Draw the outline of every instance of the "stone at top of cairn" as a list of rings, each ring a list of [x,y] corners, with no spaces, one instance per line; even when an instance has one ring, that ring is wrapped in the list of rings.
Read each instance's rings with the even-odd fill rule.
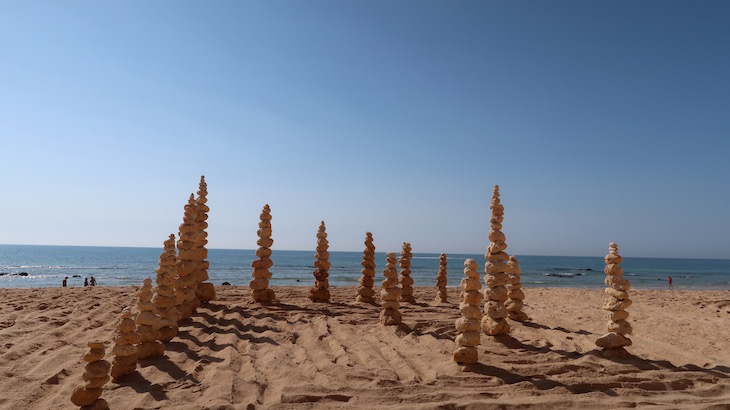
[[[76,405],[84,408],[104,410],[108,409],[108,405],[106,401],[100,398],[102,394],[102,387],[110,380],[109,371],[111,366],[109,362],[103,359],[105,355],[103,342],[99,341],[92,341],[87,344],[90,350],[83,358],[87,363],[82,378],[85,382],[85,384],[74,389],[71,396],[71,402]]]
[[[180,314],[176,307],[176,296],[174,287],[176,270],[175,235],[171,234],[168,239],[163,242],[163,251],[160,256],[158,267],[156,270],[156,290],[152,301],[160,317],[159,340],[163,342],[169,342],[177,333]]]
[[[480,331],[482,314],[480,309],[483,297],[481,291],[480,275],[478,271],[478,263],[472,259],[466,259],[464,263],[464,277],[460,283],[461,293],[461,302],[459,306],[462,317],[456,321],[456,329],[459,334],[456,339],[457,350],[454,353],[454,361],[461,364],[472,364],[478,362],[478,352],[477,347],[480,343]]]
[[[137,332],[137,327],[133,318],[130,308],[127,307],[122,310],[121,320],[117,328],[117,332],[114,337],[114,346],[112,350],[113,357],[111,368],[111,377],[116,380],[135,371],[137,366],[137,353],[138,349],[135,345],[141,342],[140,336]]]
[[[364,244],[365,248],[363,251],[363,261],[361,262],[362,268],[361,273],[360,284],[357,289],[358,291],[357,302],[372,303],[376,303],[374,298],[375,292],[373,289],[374,282],[374,278],[376,274],[375,269],[375,247],[373,243],[372,232],[366,232],[366,236]]]
[[[523,301],[525,297],[522,287],[521,280],[521,271],[519,263],[515,256],[510,256],[507,263],[508,269],[507,273],[508,273],[510,281],[507,285],[508,294],[507,295],[509,299],[505,304],[506,309],[508,310],[509,318],[513,320],[523,322],[528,320],[528,316],[522,311],[523,305]]]
[[[484,280],[486,285],[485,294],[487,301],[485,305],[485,315],[482,321],[482,332],[492,336],[509,333],[510,327],[505,318],[508,314],[503,304],[507,299],[507,290],[504,285],[510,281],[507,272],[508,268],[506,262],[509,257],[504,251],[507,247],[505,240],[505,235],[501,232],[504,208],[500,201],[499,186],[494,184],[493,194],[490,206],[492,213],[490,221],[491,229],[488,236],[490,244],[485,255],[486,262],[485,267],[486,275]]]
[[[315,270],[313,274],[315,278],[315,282],[314,287],[309,290],[309,298],[314,302],[329,302],[330,296],[328,278],[328,271],[330,267],[327,235],[324,221],[322,221],[317,234],[317,243],[314,266]]]
[[[254,279],[250,281],[249,285],[252,290],[252,296],[255,301],[260,302],[271,302],[275,297],[274,291],[268,288],[269,280],[272,275],[268,269],[272,267],[273,263],[270,258],[273,242],[272,235],[270,207],[267,203],[263,209],[260,218],[259,229],[257,233],[259,237],[257,243],[260,247],[256,250],[256,255],[259,259],[252,262],[253,271],[252,276]]]
[[[144,278],[142,287],[138,290],[138,308],[140,311],[136,318],[137,328],[141,340],[137,347],[137,359],[144,359],[156,357],[160,357],[164,355],[164,344],[159,341],[160,335],[158,330],[161,326],[161,319],[159,315],[155,313],[156,307],[152,301],[153,295],[152,282],[150,278]]]
[[[436,303],[448,303],[447,292],[447,257],[445,253],[442,253],[439,258],[439,269],[437,275],[437,283],[436,281],[437,294],[434,301]]]
[[[381,300],[382,310],[380,316],[380,322],[385,325],[397,325],[401,323],[401,315],[398,309],[400,305],[398,301],[401,294],[401,289],[398,285],[398,273],[396,265],[397,261],[396,254],[392,252],[387,252],[386,267],[382,275],[386,278],[382,281]]]
[[[402,246],[400,261],[401,275],[399,281],[402,287],[402,291],[400,301],[403,302],[415,303],[415,299],[413,295],[413,287],[414,281],[411,277],[411,271],[412,249],[410,243],[404,242]]]
[[[196,249],[198,253],[199,261],[199,266],[196,277],[197,280],[196,297],[201,304],[209,301],[215,299],[215,289],[212,283],[205,282],[209,277],[207,271],[210,263],[206,260],[208,252],[206,246],[208,242],[206,230],[208,226],[207,222],[209,209],[207,205],[207,185],[203,176],[201,176],[196,201],[197,214],[196,221],[198,231],[195,236]]]
[[[618,252],[618,244],[611,242],[609,246],[609,253],[605,258],[606,265],[604,271],[606,275],[605,282],[609,287],[605,289],[607,296],[603,309],[609,311],[607,329],[609,333],[598,338],[595,342],[597,346],[604,348],[603,356],[607,358],[626,358],[628,354],[624,347],[632,345],[632,340],[625,336],[632,333],[632,328],[627,320],[629,313],[625,310],[633,303],[629,298],[630,281],[623,277],[624,272],[620,265],[622,258]]]
[[[191,317],[196,308],[197,272],[200,267],[200,262],[199,253],[196,248],[196,236],[198,232],[197,219],[197,208],[193,193],[191,194],[187,203],[184,208],[183,222],[179,227],[179,232],[177,244],[178,251],[177,260],[177,268],[178,278],[176,279],[175,286],[177,301],[177,307],[180,313],[181,319],[187,319]]]

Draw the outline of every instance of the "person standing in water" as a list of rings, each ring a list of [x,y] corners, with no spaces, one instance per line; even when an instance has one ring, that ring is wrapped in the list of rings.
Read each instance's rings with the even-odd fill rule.
[[[88,286],[88,278],[84,278],[84,287]]]
[[[94,286],[96,285],[96,281],[94,277],[92,275],[89,282],[90,286]]]
[[[673,288],[672,279],[670,275],[668,278],[668,284],[669,290],[672,290]]]
[[[62,282],[62,287],[67,287],[67,281],[68,277],[65,277]]]

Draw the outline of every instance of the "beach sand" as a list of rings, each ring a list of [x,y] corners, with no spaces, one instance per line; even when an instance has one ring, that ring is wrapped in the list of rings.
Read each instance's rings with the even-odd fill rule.
[[[527,288],[524,310],[532,319],[526,324],[510,321],[512,333],[496,338],[482,335],[479,365],[464,373],[452,359],[455,335],[454,321],[460,317],[458,288],[449,288],[449,305],[431,306],[436,289],[417,286],[414,293],[419,304],[402,306],[403,325],[384,327],[378,322],[379,307],[355,303],[355,287],[333,287],[331,304],[315,304],[307,298],[308,287],[274,287],[279,303],[263,306],[253,302],[247,287],[217,286],[218,299],[199,309],[192,319],[182,324],[178,336],[167,344],[166,357],[141,362],[136,373],[106,385],[102,397],[115,409],[367,408],[618,408],[657,405],[661,408],[730,408],[730,291],[681,291],[631,290],[633,305],[628,309],[634,332],[630,359],[612,361],[601,357],[593,341],[605,332],[604,290]],[[69,400],[72,390],[81,383],[87,341],[97,338],[107,342],[107,360],[111,360],[111,339],[123,307],[135,304],[135,287],[92,287],[82,288],[0,289],[0,409],[76,409]]]

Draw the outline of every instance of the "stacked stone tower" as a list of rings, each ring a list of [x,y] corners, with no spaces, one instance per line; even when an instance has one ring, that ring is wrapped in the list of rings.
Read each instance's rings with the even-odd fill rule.
[[[317,234],[317,244],[314,265],[315,269],[314,273],[315,281],[314,287],[309,292],[309,298],[314,302],[329,302],[330,296],[328,278],[328,271],[330,267],[327,235],[324,221],[322,221]]]
[[[387,252],[386,269],[382,272],[385,278],[382,282],[381,299],[382,310],[380,316],[380,322],[385,325],[397,325],[401,323],[401,315],[398,309],[400,305],[398,301],[401,295],[401,289],[398,285],[398,273],[396,265],[396,254],[392,252]]]
[[[268,288],[269,280],[272,275],[268,269],[272,267],[273,263],[270,257],[272,252],[271,247],[273,244],[271,222],[270,207],[266,203],[260,216],[259,230],[257,232],[260,239],[256,242],[259,246],[255,254],[259,259],[252,262],[253,271],[252,275],[254,279],[250,281],[249,285],[252,290],[252,296],[255,301],[260,302],[271,302],[275,297],[274,291]]]
[[[156,291],[152,301],[160,317],[159,340],[163,342],[167,342],[177,335],[180,314],[176,306],[176,299],[174,286],[176,270],[175,237],[172,233],[168,240],[164,241],[164,249],[159,259],[159,264],[156,270]]]
[[[402,248],[400,260],[401,275],[399,281],[402,287],[402,291],[400,301],[404,302],[415,303],[415,299],[413,295],[413,286],[414,282],[410,275],[411,273],[411,269],[412,256],[410,243],[404,242]]]
[[[158,330],[161,326],[161,317],[155,313],[155,306],[152,302],[153,296],[153,291],[150,278],[143,279],[143,285],[138,292],[138,308],[140,311],[136,319],[137,328],[140,338],[140,342],[137,346],[137,358],[141,360],[149,358],[160,357],[164,356],[164,344],[159,341],[160,335]]]
[[[523,303],[525,296],[522,290],[520,265],[515,256],[510,256],[507,264],[508,268],[508,273],[510,281],[507,285],[507,292],[508,300],[505,305],[510,319],[521,322],[528,320],[528,316],[522,311]]]
[[[459,334],[456,339],[457,349],[454,353],[454,361],[461,364],[472,364],[478,362],[478,352],[477,347],[480,343],[480,331],[482,315],[481,310],[481,305],[483,297],[481,292],[480,275],[478,271],[479,264],[474,259],[467,259],[464,263],[464,277],[459,285],[462,290],[461,297],[460,309],[462,317],[456,321],[456,329]]]
[[[87,343],[90,350],[83,358],[87,363],[82,378],[85,382],[85,384],[74,389],[71,398],[71,402],[85,410],[108,410],[108,405],[105,400],[100,398],[102,394],[102,387],[110,380],[109,371],[111,366],[109,362],[104,360],[105,352],[103,343],[100,341],[94,341]]]
[[[435,303],[448,303],[447,296],[447,257],[445,253],[442,253],[439,258],[439,270],[437,276],[436,289],[437,287],[437,294],[435,298]]]
[[[206,246],[208,242],[206,230],[208,226],[207,222],[209,209],[207,205],[207,185],[202,175],[199,184],[198,196],[195,201],[197,213],[196,219],[197,231],[195,235],[194,246],[199,265],[196,275],[197,284],[196,293],[196,299],[201,303],[205,303],[216,298],[214,284],[206,282],[209,278],[208,274],[209,262],[206,260],[208,252]]]
[[[361,262],[362,268],[361,273],[360,284],[357,289],[358,291],[357,302],[372,303],[376,303],[374,298],[375,292],[373,289],[375,273],[375,247],[373,243],[372,232],[366,232],[365,244],[365,248],[363,251],[363,261]]]
[[[623,270],[620,266],[622,259],[618,252],[618,244],[611,242],[609,246],[609,253],[605,258],[606,265],[604,271],[606,275],[605,282],[609,287],[605,289],[607,296],[603,309],[609,311],[608,316],[607,333],[596,340],[596,345],[604,349],[603,356],[607,358],[626,358],[628,354],[624,347],[632,345],[632,340],[625,336],[632,333],[632,328],[627,320],[629,313],[625,310],[633,303],[629,298],[630,283],[623,275]]]
[[[129,307],[123,309],[120,323],[117,328],[117,332],[114,337],[115,346],[113,348],[112,353],[114,356],[111,367],[111,377],[116,380],[135,371],[137,366],[137,348],[134,346],[140,342],[140,337],[136,330],[136,325]]]
[[[482,331],[488,335],[506,334],[510,331],[510,327],[505,318],[508,314],[503,304],[507,299],[507,290],[504,286],[510,281],[507,273],[508,267],[506,261],[510,258],[504,250],[508,247],[505,241],[505,235],[501,232],[504,209],[500,202],[499,186],[495,184],[490,207],[492,214],[490,221],[491,227],[488,236],[490,244],[485,255],[486,263],[485,267],[486,275],[484,280],[486,285],[485,294],[487,301],[485,305],[485,315],[482,321]]]
[[[198,229],[196,221],[197,217],[197,209],[193,194],[191,194],[188,203],[184,208],[183,224],[179,225],[179,236],[177,244],[178,252],[176,265],[178,276],[175,283],[178,310],[182,319],[187,319],[191,317],[199,302],[196,298],[197,282],[197,272],[200,268],[199,259],[199,253],[196,248],[196,236]]]

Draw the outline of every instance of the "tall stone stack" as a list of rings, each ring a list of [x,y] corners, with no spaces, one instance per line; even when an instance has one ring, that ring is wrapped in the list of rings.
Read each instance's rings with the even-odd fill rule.
[[[273,263],[270,257],[272,252],[271,247],[273,244],[271,222],[270,207],[266,203],[260,216],[259,230],[257,231],[259,238],[257,242],[259,246],[256,252],[258,259],[252,262],[253,271],[252,275],[254,279],[250,281],[249,285],[252,290],[252,296],[255,301],[260,302],[271,302],[275,297],[274,291],[268,288],[269,280],[272,275],[268,269],[272,267]]]
[[[400,301],[404,302],[415,303],[415,299],[413,295],[413,286],[414,282],[410,275],[411,275],[411,266],[412,256],[410,243],[404,242],[402,248],[400,260],[401,275],[399,281],[402,287],[402,291]]]
[[[199,266],[196,275],[197,284],[196,293],[196,299],[201,303],[205,303],[215,299],[215,289],[212,283],[206,282],[209,278],[208,274],[209,262],[206,260],[208,252],[206,246],[208,242],[206,230],[208,226],[207,222],[209,209],[207,205],[207,185],[203,176],[201,176],[199,186],[198,195],[195,201],[197,213],[196,219],[197,229],[195,236],[195,244],[194,248],[197,254]]]
[[[372,232],[366,232],[366,236],[364,244],[365,248],[363,251],[363,261],[361,262],[362,268],[361,273],[360,284],[357,289],[358,291],[357,302],[372,303],[376,303],[374,298],[375,292],[373,288],[375,274],[375,247],[373,243]]]
[[[477,347],[480,343],[480,332],[482,315],[481,311],[481,307],[483,296],[481,292],[480,274],[477,270],[479,266],[475,260],[471,259],[466,259],[464,263],[464,277],[460,283],[461,293],[461,302],[459,307],[462,315],[462,317],[456,321],[456,329],[459,334],[456,338],[457,349],[454,353],[454,361],[461,364],[472,364],[478,362],[478,352]]]
[[[328,271],[330,267],[327,235],[324,221],[322,221],[317,234],[317,243],[314,266],[315,270],[313,274],[315,278],[315,282],[314,287],[309,290],[309,298],[314,302],[329,302],[330,296],[328,278]]]
[[[397,263],[396,254],[392,252],[387,252],[386,267],[382,275],[386,278],[382,281],[381,300],[382,310],[380,316],[380,322],[385,325],[397,325],[401,323],[401,315],[398,309],[400,305],[398,301],[401,295],[401,289],[398,285],[398,273],[396,263]]]
[[[176,306],[176,296],[174,287],[176,270],[175,237],[172,233],[167,241],[163,243],[164,249],[159,259],[158,267],[156,270],[156,290],[152,300],[157,312],[160,317],[159,340],[162,342],[168,342],[177,335],[180,314]]]
[[[510,256],[507,263],[508,269],[508,274],[510,281],[507,285],[507,292],[508,300],[505,304],[510,319],[521,322],[528,320],[528,316],[522,311],[523,303],[525,296],[522,290],[520,265],[515,256]]]
[[[175,287],[177,300],[177,308],[180,313],[181,319],[186,319],[190,318],[200,302],[196,299],[197,281],[197,272],[200,268],[199,259],[199,255],[195,248],[196,246],[195,239],[198,229],[196,221],[197,217],[197,209],[193,194],[191,194],[188,203],[184,208],[183,224],[179,225],[179,234],[177,244],[178,252],[176,265],[178,276],[175,283]]]
[[[485,294],[487,301],[485,305],[485,315],[482,321],[482,330],[485,334],[493,336],[510,332],[510,327],[505,318],[509,315],[503,303],[507,300],[507,290],[504,286],[510,281],[507,273],[508,267],[506,262],[509,258],[508,254],[504,251],[507,247],[505,236],[501,231],[503,218],[504,208],[500,201],[499,186],[495,184],[490,207],[492,213],[490,221],[491,229],[488,235],[490,242],[485,255],[486,262],[485,267],[486,275],[484,280],[486,285]]]
[[[447,257],[445,253],[442,253],[439,258],[439,269],[437,275],[437,283],[436,281],[437,294],[435,298],[435,303],[448,303],[447,294]]]
[[[609,246],[609,253],[605,258],[606,265],[604,271],[606,275],[605,282],[608,286],[605,290],[607,296],[603,309],[608,311],[608,318],[607,329],[609,333],[602,336],[595,341],[596,345],[604,349],[603,356],[607,358],[626,358],[628,354],[624,347],[632,345],[632,340],[625,336],[632,333],[632,327],[626,319],[630,316],[626,310],[632,303],[629,297],[630,282],[623,276],[624,272],[620,265],[622,258],[618,252],[618,244],[611,242]]]
[[[156,357],[162,357],[164,354],[164,345],[160,340],[160,335],[158,330],[161,326],[161,317],[155,313],[156,307],[152,302],[153,296],[153,291],[150,278],[144,278],[142,287],[138,290],[138,308],[140,311],[136,319],[137,328],[140,338],[140,342],[137,346],[137,358],[141,360]]]
[[[116,380],[135,371],[137,366],[137,355],[138,351],[135,345],[141,342],[140,337],[136,330],[137,328],[135,321],[132,317],[132,313],[129,307],[123,309],[120,323],[117,328],[117,332],[114,337],[114,341],[115,345],[111,351],[114,356],[111,366],[111,377]]]
[[[79,406],[84,410],[108,410],[108,405],[105,400],[100,398],[102,394],[102,387],[110,380],[109,371],[111,366],[109,362],[104,360],[105,352],[103,342],[99,341],[93,341],[86,344],[90,349],[83,359],[87,362],[82,378],[85,382],[85,384],[74,389],[71,396],[71,402],[75,405]]]

